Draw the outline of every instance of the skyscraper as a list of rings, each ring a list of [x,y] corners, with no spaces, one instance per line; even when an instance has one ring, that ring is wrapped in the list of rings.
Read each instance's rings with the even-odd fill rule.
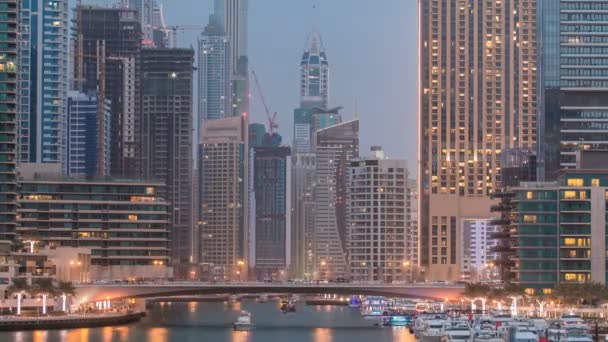
[[[309,37],[307,44],[307,48],[303,54],[300,65],[301,73],[300,96],[302,105],[311,103],[322,107],[327,105],[329,97],[329,66],[323,44],[320,35],[314,31]]]
[[[246,279],[249,266],[248,257],[249,253],[248,204],[248,125],[246,116],[226,118],[206,121],[202,128],[198,171],[200,199],[199,214],[199,222],[200,236],[197,240],[200,244],[200,262],[203,268],[209,274],[202,274],[204,278],[223,280]]]
[[[199,83],[198,87],[199,103],[199,126],[202,132],[202,126],[205,121],[232,116],[230,104],[231,97],[230,80],[230,47],[228,36],[212,14],[209,25],[205,29],[198,42],[199,64]]]
[[[187,278],[187,266],[194,261],[193,218],[192,147],[193,141],[192,131],[193,127],[193,75],[194,51],[190,49],[173,49],[151,48],[142,50],[141,57],[142,77],[143,147],[143,174],[145,178],[160,180],[167,185],[159,195],[170,203],[171,236],[172,259],[177,278]]]
[[[248,12],[248,0],[215,0],[214,5],[214,14],[217,19],[217,24],[222,27],[227,37],[229,43],[231,74],[239,74],[238,67],[243,58],[247,59],[247,34]]]
[[[316,166],[316,155],[311,152],[305,153],[299,152],[292,156],[292,161],[291,192],[292,196],[291,235],[291,265],[290,269],[292,277],[302,279],[308,279],[313,275],[314,267],[314,249],[315,217],[314,187]]]
[[[572,1],[538,0],[539,46],[539,107],[541,122],[539,126],[541,144],[538,163],[541,168],[541,179],[555,180],[561,168],[574,168],[576,164],[576,151],[580,149],[608,149],[607,121],[608,117],[608,82],[606,78],[608,72],[604,67],[608,62],[608,50],[601,45],[608,40],[608,35],[604,18],[600,11],[608,10],[608,4],[587,0]]]
[[[73,177],[83,177],[106,176],[106,174],[100,174],[99,170],[109,170],[110,161],[111,117],[111,110],[110,101],[106,100],[103,104],[99,102],[95,93],[90,94],[86,94],[71,90],[68,94],[68,102],[67,175]],[[103,116],[103,120],[99,120],[100,112]],[[104,124],[105,127],[100,128],[98,124]],[[104,106],[102,110],[97,107],[100,105]],[[99,163],[103,163],[100,167]]]
[[[359,147],[359,120],[353,120],[322,129],[317,131],[315,148],[316,158],[315,185],[314,190],[315,211],[314,226],[314,261],[315,278],[320,279],[335,279],[347,276],[346,221],[346,197],[347,177],[346,170],[350,159],[358,157]]]
[[[51,1],[32,0],[20,2],[20,10],[19,25],[21,34],[19,48],[20,99],[18,157],[21,162],[30,162],[61,163],[65,173],[67,164],[67,110],[68,70],[68,0]]]
[[[73,36],[73,73],[74,88],[83,92],[95,91],[101,104],[107,99],[111,101],[112,116],[112,124],[110,150],[111,156],[111,167],[110,174],[114,176],[139,176],[141,172],[141,150],[140,65],[140,57],[142,33],[137,11],[126,8],[108,8],[86,5],[82,5],[76,8],[75,19],[76,24]]]
[[[254,241],[254,259],[252,263],[258,280],[275,279],[285,276],[291,260],[290,250],[291,246],[289,239],[292,232],[288,230],[291,223],[291,195],[290,190],[291,162],[288,158],[290,154],[290,147],[280,146],[280,137],[272,139],[267,133],[263,145],[252,147],[252,172],[255,214],[254,227],[250,227]]]
[[[406,249],[408,223],[406,214],[410,205],[408,193],[408,172],[405,160],[398,160],[386,159],[380,147],[374,146],[370,157],[353,159],[348,162],[347,175],[347,239],[349,268],[352,280],[365,281],[370,280],[388,282],[409,280],[412,265]]]
[[[467,5],[447,0],[419,0],[419,69],[420,103],[419,126],[420,241],[421,265],[426,268],[427,278],[431,280],[458,280],[460,276],[459,257],[461,253],[458,240],[463,219],[489,217],[490,200],[488,196],[500,185],[501,177],[500,155],[503,148],[534,148],[536,139],[536,0],[490,1],[471,1]]]
[[[16,201],[17,197],[16,168],[17,119],[18,93],[17,84],[18,74],[18,6],[21,1],[13,0],[0,0],[0,7],[3,13],[0,17],[0,30],[3,34],[3,42],[0,46],[0,72],[3,76],[0,80],[0,95],[4,99],[0,105],[0,240],[13,240],[15,233],[16,221]]]

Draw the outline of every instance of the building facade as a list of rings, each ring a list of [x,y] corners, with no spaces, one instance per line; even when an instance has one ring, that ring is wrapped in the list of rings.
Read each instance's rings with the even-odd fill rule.
[[[606,200],[608,192],[608,173],[604,171],[571,170],[562,175],[558,181],[541,183],[525,183],[513,189],[516,194],[515,200],[517,204],[515,211],[517,215],[516,283],[531,292],[538,291],[546,291],[558,283],[573,283],[592,282],[606,283],[606,210]],[[602,257],[591,257],[598,254]]]
[[[167,185],[158,194],[171,204],[171,245],[172,257],[177,277],[187,277],[187,269],[183,267],[195,261],[193,237],[193,166],[192,155],[193,133],[193,77],[194,51],[190,49],[172,49],[152,48],[141,50],[142,86],[142,111],[143,135],[142,158],[143,174],[145,178],[159,180]]]
[[[76,8],[74,15],[75,22],[72,45],[73,55],[72,69],[73,88],[82,92],[96,92],[100,103],[111,100],[111,141],[110,146],[111,164],[110,175],[119,177],[124,176],[136,177],[141,175],[141,94],[140,59],[142,32],[137,10],[127,8],[108,8],[89,5],[81,5]]]
[[[103,110],[99,110],[98,106],[102,105],[98,100],[96,94],[86,94],[75,91],[68,92],[67,165],[67,175],[73,177],[82,177],[105,176],[110,169],[111,109],[110,103],[107,99],[103,105]],[[102,113],[103,116],[100,121],[99,114]],[[100,129],[99,124],[106,125]]]
[[[62,177],[56,163],[44,168],[41,164],[21,164],[21,172],[18,215],[18,233],[25,239],[35,241],[50,247],[85,247],[91,249],[91,279],[96,280],[123,280],[137,278],[168,278],[173,275],[170,268],[169,223],[169,203],[157,196],[164,185],[158,182],[109,180],[80,180]]]
[[[497,270],[495,267],[495,262],[497,255],[491,250],[496,244],[492,234],[498,231],[499,227],[492,225],[492,221],[487,219],[465,219],[462,223],[461,237],[460,238],[462,246],[461,267],[462,271],[461,280],[466,281],[475,282],[497,280]]]
[[[68,0],[52,1],[32,0],[20,2],[19,29],[21,34],[19,48],[19,83],[20,97],[18,158],[22,162],[38,162],[61,163],[65,172],[67,168],[67,116],[68,66]]]
[[[500,153],[504,148],[535,148],[536,137],[536,0],[494,1],[474,1],[465,6],[460,3],[444,0],[419,1],[419,98],[419,198],[420,264],[424,267],[428,280],[458,280],[460,276],[459,260],[461,253],[459,240],[462,219],[489,217],[490,195],[501,183]]]
[[[314,218],[314,278],[319,279],[333,279],[344,278],[348,275],[347,252],[347,222],[347,199],[346,195],[348,161],[359,156],[359,120],[352,120],[317,131],[315,147],[316,161],[314,196],[315,209]]]
[[[410,203],[408,193],[408,173],[405,160],[393,160],[385,159],[382,149],[376,146],[372,150],[372,157],[355,159],[348,162],[347,175],[348,179],[347,192],[347,235],[348,259],[351,279],[357,281],[380,281],[384,282],[401,281],[406,281],[411,274],[412,264],[406,247],[407,235],[407,210]]]
[[[199,241],[200,263],[207,274],[201,276],[219,280],[232,280],[245,279],[250,265],[248,258],[249,254],[248,201],[249,178],[248,141],[248,124],[246,116],[240,116],[206,121],[202,128],[201,143],[199,150],[199,196],[200,200],[198,229],[200,233]]]
[[[418,231],[418,194],[417,179],[407,179],[408,187],[406,210],[406,259],[409,261],[413,271],[413,276],[417,274],[419,262],[419,249],[418,242],[419,244]]]
[[[17,115],[19,98],[18,93],[18,22],[19,0],[0,0],[0,6],[2,13],[0,20],[0,31],[4,34],[3,42],[0,46],[0,95],[3,99],[0,105],[0,240],[13,240],[15,233],[17,186],[16,178],[17,142]]]
[[[310,279],[314,271],[314,253],[315,213],[314,190],[316,166],[316,155],[313,153],[296,153],[292,158],[292,163],[291,192],[292,196],[291,237],[291,267],[290,269],[292,277],[300,279]]]
[[[608,50],[600,44],[608,41],[605,22],[606,16],[601,12],[608,9],[608,4],[591,1],[561,1],[539,0],[539,32],[542,45],[539,51],[539,100],[542,125],[540,131],[543,144],[539,144],[544,180],[555,180],[561,168],[576,168],[576,152],[580,149],[608,149],[608,139],[606,133],[608,129],[608,102],[605,97],[608,92],[607,70],[608,58]]]
[[[261,146],[252,147],[253,156],[252,169],[255,209],[254,227],[250,227],[253,235],[255,249],[253,262],[257,279],[261,280],[270,279],[278,279],[286,275],[291,264],[290,245],[291,232],[290,228],[291,220],[291,202],[290,181],[291,173],[290,148],[276,144],[268,143]]]
[[[205,29],[198,42],[199,65],[198,69],[199,75],[198,93],[199,97],[199,127],[202,127],[203,123],[208,120],[218,119],[231,116],[230,97],[231,92],[230,85],[230,46],[229,39],[225,32],[218,22],[216,18],[212,15],[210,19],[210,23]]]

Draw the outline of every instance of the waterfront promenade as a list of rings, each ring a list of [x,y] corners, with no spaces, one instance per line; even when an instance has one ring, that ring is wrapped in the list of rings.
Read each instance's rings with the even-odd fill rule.
[[[13,331],[39,329],[64,329],[118,325],[130,323],[138,321],[145,315],[143,312],[135,311],[125,311],[121,312],[101,313],[86,313],[70,314],[58,316],[51,315],[47,316],[0,316],[0,331]]]

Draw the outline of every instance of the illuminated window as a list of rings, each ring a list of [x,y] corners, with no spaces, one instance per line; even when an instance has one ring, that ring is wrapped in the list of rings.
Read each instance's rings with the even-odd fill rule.
[[[569,254],[568,252],[569,257],[573,258],[577,256],[577,254],[576,250],[569,250]]]
[[[567,273],[564,275],[564,279],[567,281],[575,281],[577,279],[577,275],[573,273]]]
[[[154,189],[155,191],[154,187],[147,187],[146,190],[146,195],[153,195],[154,193]]]
[[[550,288],[543,288],[542,290],[543,294],[548,295],[552,294],[552,289]]]
[[[530,200],[534,199],[534,193],[532,191],[528,191],[526,194],[526,199]]]
[[[567,184],[568,186],[577,187],[582,187],[583,185],[583,179],[573,178],[567,180]]]
[[[574,238],[564,238],[564,245],[567,246],[575,246],[576,244],[576,239]]]
[[[525,291],[526,294],[530,295],[534,295],[535,291],[535,289],[533,288],[526,288]]]
[[[527,223],[536,223],[537,221],[537,216],[535,215],[524,215],[523,217],[523,221]]]
[[[138,216],[136,215],[128,215],[128,220],[131,221],[136,221],[138,220]]]
[[[587,199],[586,191],[580,191],[579,198],[582,199]]]
[[[150,202],[155,201],[155,197],[137,196],[131,196],[130,201],[133,202]]]
[[[599,187],[600,185],[600,179],[592,179],[591,183],[593,187]]]
[[[52,196],[48,195],[28,195],[24,198],[28,200],[33,200],[37,201],[42,200],[52,200],[53,198]]]
[[[91,236],[92,235],[88,232],[80,232],[79,235],[80,238],[87,238]]]
[[[575,191],[565,191],[564,194],[564,198],[567,199],[576,199],[577,197],[577,192]]]

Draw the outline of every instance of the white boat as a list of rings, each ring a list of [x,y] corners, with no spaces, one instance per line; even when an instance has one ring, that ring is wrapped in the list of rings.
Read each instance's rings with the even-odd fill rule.
[[[462,341],[470,341],[472,338],[472,330],[470,326],[467,321],[463,320],[454,320],[445,324],[443,332],[441,342]]]
[[[429,320],[424,322],[424,326],[418,334],[420,341],[425,342],[437,342],[441,340],[444,330],[445,325],[447,321],[442,319],[435,319]]]
[[[237,319],[233,324],[233,329],[239,331],[246,331],[250,330],[255,326],[252,322],[251,315],[249,312],[245,311],[241,311],[241,312]]]

